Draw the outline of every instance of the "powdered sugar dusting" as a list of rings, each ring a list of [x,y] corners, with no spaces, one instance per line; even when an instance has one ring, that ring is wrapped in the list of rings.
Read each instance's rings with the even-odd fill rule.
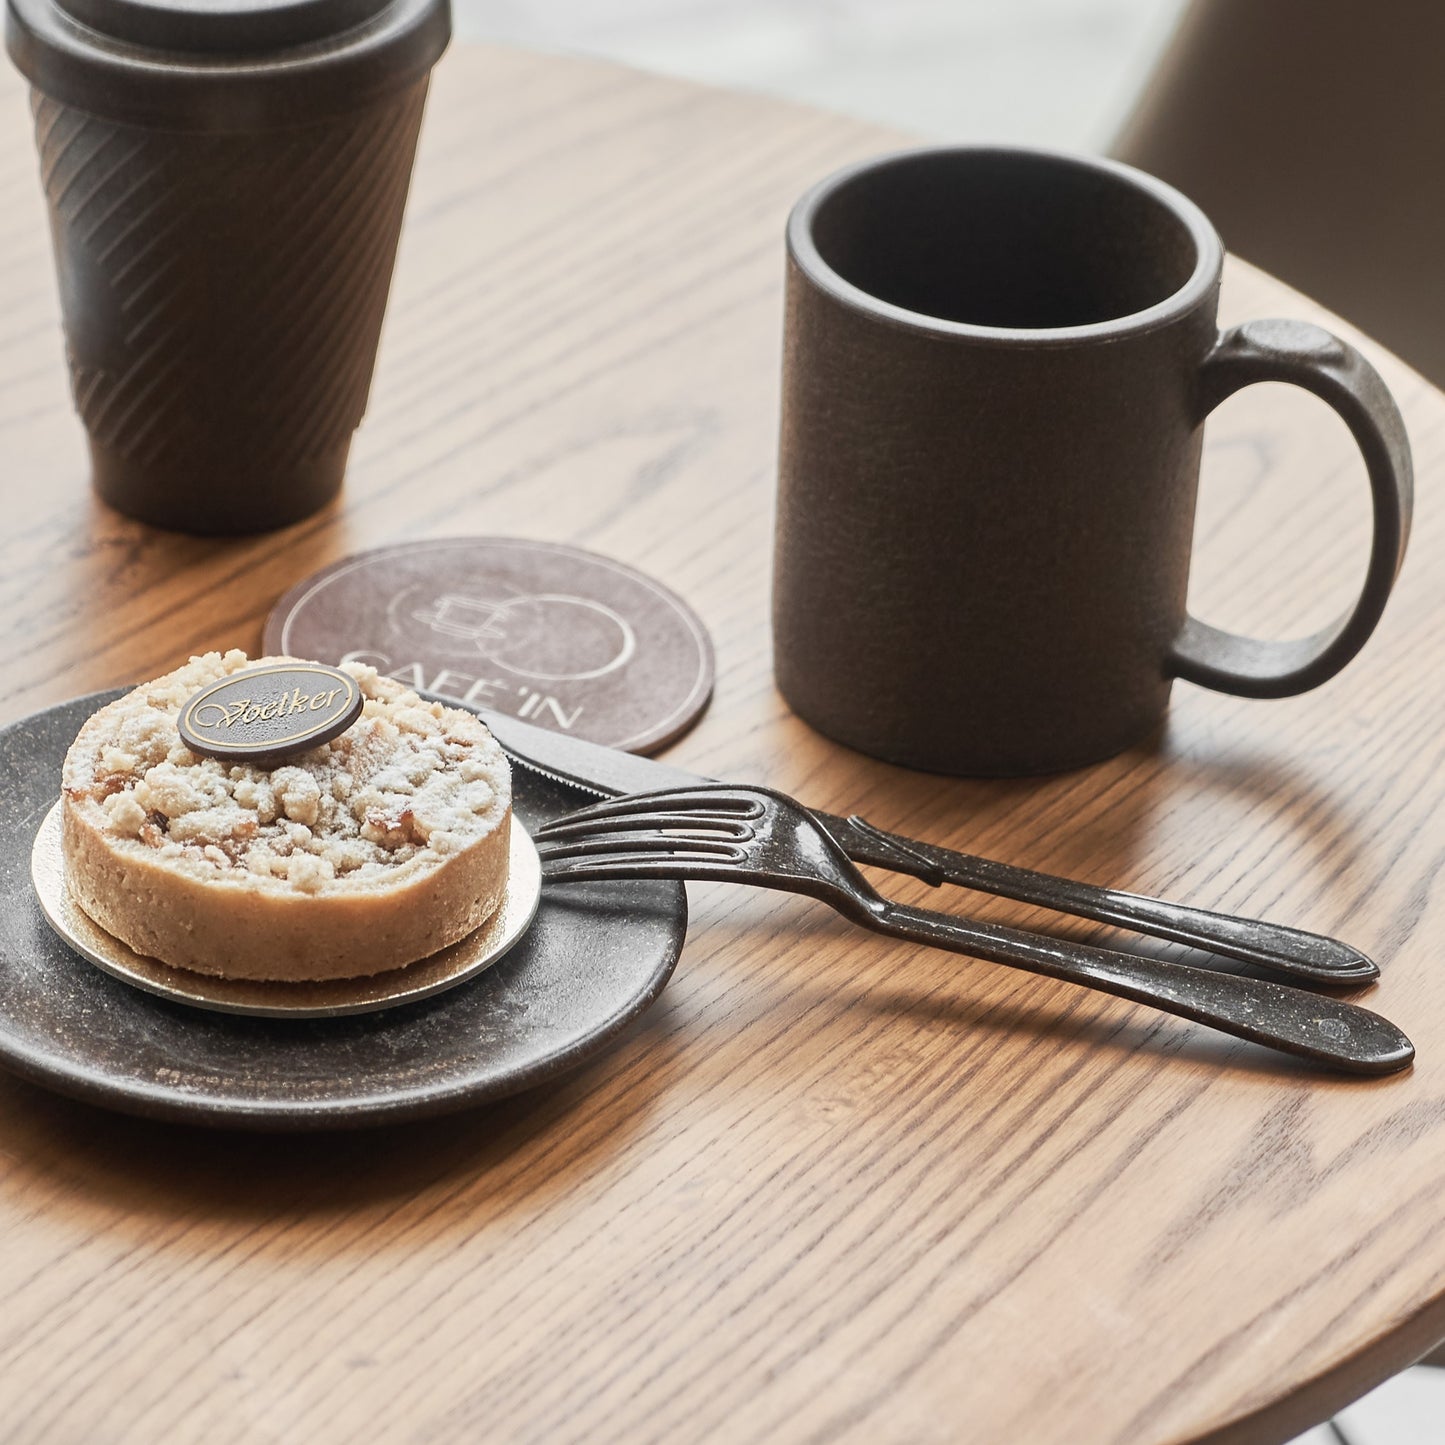
[[[481,723],[470,714],[429,702],[362,664],[343,664],[365,697],[362,715],[344,734],[273,769],[197,756],[181,740],[176,721],[183,705],[203,686],[257,664],[236,650],[206,654],[106,707],[86,724],[66,760],[63,782],[67,794],[80,805],[97,809],[97,820],[121,845],[160,858],[188,873],[311,894],[379,883],[438,864],[496,827],[510,805],[510,776],[505,756]]]

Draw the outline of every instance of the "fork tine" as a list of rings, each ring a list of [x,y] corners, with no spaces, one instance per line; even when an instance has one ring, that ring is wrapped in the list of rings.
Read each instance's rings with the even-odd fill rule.
[[[543,877],[549,883],[600,881],[624,881],[636,879],[664,879],[737,881],[735,864],[721,859],[705,860],[655,854],[634,853],[613,855],[605,858],[583,857],[543,861]]]
[[[720,836],[743,840],[751,837],[753,831],[749,823],[739,818],[711,817],[698,813],[649,813],[618,817],[568,815],[534,831],[534,838],[548,841],[582,837],[605,833],[635,833],[668,831],[676,836]]]
[[[536,830],[538,835],[561,823],[594,818],[620,818],[633,815],[684,810],[727,815],[743,818],[757,818],[763,815],[766,806],[759,798],[740,791],[719,787],[714,789],[678,789],[631,795],[603,801],[575,811]]]
[[[629,853],[651,856],[672,856],[680,858],[725,859],[741,864],[747,855],[739,845],[705,837],[689,838],[647,833],[620,833],[609,836],[594,836],[575,839],[543,840],[536,849],[544,864],[555,859],[596,857]]]

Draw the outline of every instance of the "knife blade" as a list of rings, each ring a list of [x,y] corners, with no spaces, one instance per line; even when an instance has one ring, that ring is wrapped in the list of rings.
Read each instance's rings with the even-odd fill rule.
[[[604,797],[696,786],[720,781],[669,764],[546,729],[485,707],[459,703],[437,694],[420,694],[451,706],[462,706],[479,717],[515,763],[561,783]],[[908,840],[893,837],[858,818],[845,818],[810,808],[813,817],[823,825],[853,861],[909,874],[936,885],[948,881],[944,869],[915,850]]]
[[[881,829],[855,813],[845,817],[814,809],[808,810],[853,862],[915,877],[935,886],[945,882],[1157,937],[1295,977],[1336,984],[1364,983],[1379,976],[1379,968],[1365,955],[1342,940],[1263,920],[1249,919],[1051,875],[927,843]],[[421,696],[472,712],[484,722],[515,764],[597,798],[696,786],[720,781],[670,764],[553,731],[497,711],[425,691]]]

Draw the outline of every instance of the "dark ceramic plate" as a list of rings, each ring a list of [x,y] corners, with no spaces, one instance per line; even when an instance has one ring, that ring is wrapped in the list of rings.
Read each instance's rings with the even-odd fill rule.
[[[658,996],[675,966],[687,924],[684,886],[663,882],[575,886],[543,897],[535,921],[520,942],[490,970],[442,995],[378,1013],[332,1019],[278,1020],[203,1012],[151,996],[113,978],[67,949],[48,926],[30,886],[30,852],[34,834],[58,794],[62,757],[85,717],[120,693],[111,691],[62,704],[0,729],[0,1065],[36,1083],[106,1107],[151,1117],[236,1128],[288,1130],[362,1126],[438,1114],[512,1094],[577,1066],[604,1046]],[[576,801],[517,769],[515,811],[529,829],[576,806]]]

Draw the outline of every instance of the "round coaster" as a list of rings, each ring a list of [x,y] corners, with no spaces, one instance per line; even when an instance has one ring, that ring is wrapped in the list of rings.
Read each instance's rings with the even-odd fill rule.
[[[409,685],[485,706],[561,732],[633,752],[651,752],[676,739],[699,718],[711,694],[714,672],[711,643],[699,619],[676,595],[626,565],[569,546],[505,538],[463,538],[390,545],[335,564],[286,592],[269,615],[264,636],[265,651],[334,663],[360,660]]]
[[[73,900],[64,882],[60,806],[57,801],[40,825],[31,851],[31,873],[37,899],[48,923],[73,950],[106,972],[138,988],[193,1007],[228,1013],[278,1018],[332,1017],[369,1012],[415,1002],[454,987],[496,962],[521,938],[535,917],[541,893],[541,864],[529,836],[513,819],[508,884],[502,904],[493,917],[465,939],[409,966],[362,978],[295,982],[224,979],[175,968],[136,952],[95,923]]]

